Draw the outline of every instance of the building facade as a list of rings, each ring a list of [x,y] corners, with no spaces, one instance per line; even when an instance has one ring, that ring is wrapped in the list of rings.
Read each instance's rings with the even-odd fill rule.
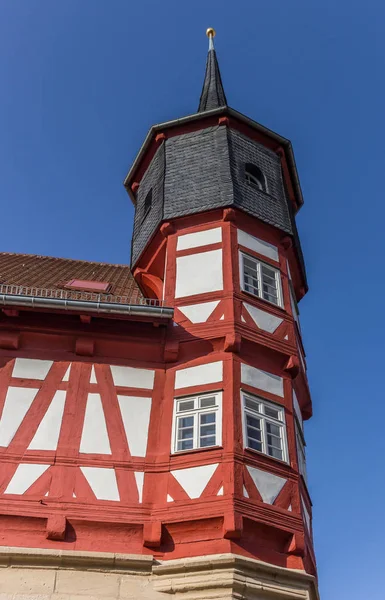
[[[124,183],[135,207],[131,267],[16,254],[0,254],[0,565],[0,591],[6,598],[74,600],[89,598],[161,600],[173,597],[180,599],[318,599],[312,532],[312,506],[307,487],[303,423],[312,413],[297,304],[307,291],[306,272],[294,218],[303,201],[290,142],[227,106],[213,42],[213,30],[209,30],[210,43],[204,83],[197,114],[154,126],[148,134]]]

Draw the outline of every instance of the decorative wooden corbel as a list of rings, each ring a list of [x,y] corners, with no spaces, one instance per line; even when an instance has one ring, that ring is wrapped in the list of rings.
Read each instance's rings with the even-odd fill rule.
[[[164,361],[167,362],[173,362],[177,361],[179,353],[179,341],[177,340],[167,340],[165,344],[164,351]]]
[[[292,379],[296,378],[300,371],[300,365],[299,360],[295,355],[291,355],[284,368],[285,371],[289,373]]]
[[[131,188],[133,194],[137,194],[136,193],[138,189],[140,184],[138,184],[140,183],[135,181],[135,182],[132,183]]]
[[[225,116],[226,117],[220,117],[218,120],[218,125],[220,125],[229,126],[230,120],[229,122],[229,118]]]
[[[13,350],[18,349],[19,345],[20,337],[20,333],[18,332],[4,331],[0,331],[0,348],[9,349]]]
[[[46,531],[46,537],[47,539],[60,541],[65,539],[65,534],[67,522],[66,517],[62,515],[50,515],[47,520]]]
[[[144,523],[143,532],[143,545],[150,548],[158,548],[161,544],[162,523],[159,521],[153,521],[151,522]]]
[[[166,135],[163,133],[158,133],[155,138],[155,142],[159,144],[165,140],[166,139]]]
[[[225,208],[223,211],[223,221],[229,221],[234,222],[236,218],[236,213],[234,209],[232,208]]]
[[[231,332],[233,333],[227,333],[224,339],[224,346],[223,348],[225,352],[230,352],[239,353],[241,345],[241,336],[239,333]]]
[[[243,519],[242,515],[237,512],[233,511],[224,514],[223,528],[223,534],[224,538],[229,539],[238,539],[242,536],[243,530]]]
[[[11,317],[18,317],[19,315],[19,310],[15,309],[13,309],[3,308],[2,311],[6,316]]]
[[[292,536],[290,541],[286,550],[288,554],[294,555],[302,557],[305,555],[305,539],[303,534],[299,533],[294,533]]]
[[[75,344],[75,353],[82,356],[93,356],[94,354],[94,346],[95,344],[94,339],[89,338],[85,338],[81,337],[83,338],[77,338]]]
[[[173,224],[169,222],[166,222],[161,225],[160,230],[161,235],[166,238],[175,232],[175,228]]]

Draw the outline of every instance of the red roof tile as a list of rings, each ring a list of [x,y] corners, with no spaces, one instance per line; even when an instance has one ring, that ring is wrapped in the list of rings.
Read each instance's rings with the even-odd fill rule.
[[[108,294],[100,293],[103,301],[119,301],[116,296],[121,297],[120,302],[128,304],[140,304],[143,296],[136,283],[128,266],[52,257],[33,255],[0,252],[0,291],[5,294],[10,292],[4,290],[4,286],[21,286],[28,289],[17,293],[27,295],[36,295],[36,288],[53,292],[62,290],[67,298],[79,298],[79,294],[86,293],[69,290],[64,287],[70,280],[77,279],[99,282],[111,282],[111,288]],[[35,292],[30,289],[35,287]]]

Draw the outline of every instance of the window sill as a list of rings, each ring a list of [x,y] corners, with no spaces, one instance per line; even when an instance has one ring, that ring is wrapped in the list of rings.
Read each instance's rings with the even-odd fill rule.
[[[170,456],[172,457],[179,456],[187,454],[192,454],[210,451],[215,450],[223,450],[223,446],[217,445],[216,446],[212,446],[208,447],[191,449],[187,450],[183,450],[172,452],[171,452]]]
[[[276,458],[262,452],[246,446],[245,445],[244,450],[245,452],[249,452],[253,455],[265,457],[266,459],[274,461],[281,465],[286,465],[287,467],[291,467],[289,461]]]
[[[258,296],[241,288],[241,292],[244,294],[249,298],[249,297],[254,299],[260,302],[269,307],[272,307],[283,313],[287,314],[287,312],[283,306],[276,304]]]

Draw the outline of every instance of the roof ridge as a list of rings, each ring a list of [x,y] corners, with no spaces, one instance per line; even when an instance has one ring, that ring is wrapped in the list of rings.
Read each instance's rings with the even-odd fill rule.
[[[36,254],[21,253],[11,252],[4,252],[0,251],[0,256],[8,256],[31,257],[46,259],[44,258],[60,261],[73,262],[90,264],[103,265],[113,267],[119,267],[126,268],[130,269],[130,265],[126,264],[115,263],[111,263],[98,261],[91,261],[83,259],[79,259],[60,257],[44,255]]]

